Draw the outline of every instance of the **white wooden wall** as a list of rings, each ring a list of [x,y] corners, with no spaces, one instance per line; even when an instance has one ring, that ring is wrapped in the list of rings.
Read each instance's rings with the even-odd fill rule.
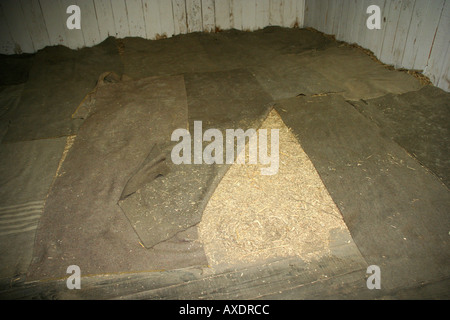
[[[212,32],[216,30],[236,29],[252,31],[271,25],[288,27],[303,26],[305,0],[0,0],[0,53],[4,54],[23,53],[32,53],[46,46],[60,44],[75,49],[98,44],[109,36],[120,38],[132,36],[154,39],[192,32]],[[66,26],[67,19],[70,15],[66,13],[67,7],[73,4],[81,8],[81,30],[68,30]]]
[[[333,34],[339,40],[357,44],[372,51],[382,62],[401,68],[420,70],[429,77],[433,84],[450,92],[450,0],[306,0],[305,7],[305,26],[314,28],[327,34]],[[366,12],[369,5],[377,5],[381,8],[382,20],[382,28],[378,30],[369,30],[366,26],[366,22],[369,16]]]
[[[382,62],[407,69],[423,70],[435,85],[450,92],[450,0],[0,0],[0,54],[32,53],[47,46],[60,44],[75,49],[98,44],[109,36],[120,38],[136,36],[148,39],[154,39],[192,32],[213,32],[218,29],[222,30],[235,29],[252,31],[272,25],[288,27],[312,27],[323,32],[336,35],[337,39],[352,43],[356,43],[372,51]],[[377,4],[382,9],[382,30],[370,30],[366,28],[367,6]],[[67,7],[74,4],[81,8],[81,30],[67,30],[66,21],[69,16],[66,12]]]

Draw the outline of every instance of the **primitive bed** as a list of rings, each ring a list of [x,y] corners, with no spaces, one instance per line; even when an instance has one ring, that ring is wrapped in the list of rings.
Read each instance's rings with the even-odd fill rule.
[[[75,51],[60,47],[48,47],[33,55],[2,56],[0,175],[0,234],[1,296],[9,298],[193,298],[318,298],[449,297],[449,218],[449,94],[422,81],[411,73],[386,67],[358,48],[341,43],[312,30],[271,27],[255,32],[230,31],[207,34],[196,33],[155,41],[133,38],[119,39],[109,38],[98,46]],[[201,121],[205,129],[280,129],[280,167],[277,176],[260,176],[261,165],[174,165],[170,158],[172,132],[179,128],[193,129],[193,121]],[[83,275],[83,291],[68,291],[64,282],[68,265],[79,265]],[[379,265],[383,273],[383,292],[368,291],[365,280],[368,265]]]

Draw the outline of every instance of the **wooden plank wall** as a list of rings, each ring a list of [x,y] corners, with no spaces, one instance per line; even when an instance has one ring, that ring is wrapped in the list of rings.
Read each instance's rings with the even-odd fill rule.
[[[190,32],[212,32],[219,30],[233,29],[252,31],[271,25],[290,27],[303,27],[305,0],[0,0],[0,54],[31,53],[50,45],[63,45],[76,49],[97,44],[110,36],[121,38],[132,36],[150,39],[157,39]],[[65,12],[69,5],[78,5],[81,10],[81,30],[68,30],[65,24],[69,15]]]
[[[357,44],[372,51],[382,62],[400,68],[419,70],[429,77],[433,84],[445,90],[450,92],[450,0],[306,0],[304,27],[311,27],[327,34],[335,35],[338,40]],[[370,5],[378,5],[381,10],[381,30],[369,30],[366,26],[366,21],[370,15],[365,12]]]

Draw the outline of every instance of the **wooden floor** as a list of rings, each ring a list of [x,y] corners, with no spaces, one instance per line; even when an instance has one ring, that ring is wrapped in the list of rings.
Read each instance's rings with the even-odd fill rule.
[[[340,261],[331,259],[308,265],[296,259],[286,259],[212,275],[205,274],[209,270],[191,269],[156,272],[147,272],[132,274],[92,276],[81,277],[81,290],[67,288],[66,279],[42,282],[15,284],[7,290],[0,292],[0,299],[15,300],[104,300],[109,299],[132,300],[231,300],[330,300],[415,299],[450,299],[448,288],[450,284],[450,278],[439,279],[409,287],[405,287],[392,290],[369,290],[366,285],[367,275],[365,265],[356,261],[351,265],[345,265]]]

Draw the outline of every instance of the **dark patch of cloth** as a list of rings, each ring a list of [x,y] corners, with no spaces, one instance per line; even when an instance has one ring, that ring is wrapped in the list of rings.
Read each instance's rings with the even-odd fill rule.
[[[450,276],[448,233],[450,229],[448,210],[450,206],[450,192],[440,181],[393,141],[382,133],[380,128],[357,111],[338,94],[319,97],[300,97],[281,101],[275,106],[283,120],[292,130],[315,166],[330,194],[340,210],[356,244],[369,265],[378,265],[381,270],[381,287],[387,289],[412,287],[422,282],[435,281]]]
[[[119,203],[145,246],[149,248],[172,237],[181,231],[198,224],[201,220],[203,211],[213,193],[229,166],[224,164],[183,164],[175,165],[170,158],[170,148],[166,152],[166,162],[169,167],[168,174],[149,183]],[[220,72],[185,74],[185,78],[188,104],[188,116],[189,126],[192,142],[194,135],[194,121],[202,121],[203,131],[212,128],[219,129],[225,135],[225,129],[257,129],[267,115],[271,105],[271,99],[259,85],[254,77],[246,69]],[[208,143],[202,143],[203,147]]]
[[[62,46],[48,47],[36,53],[30,71],[28,80],[25,85],[20,102],[11,116],[11,122],[3,142],[10,142],[51,138],[75,134],[82,123],[81,119],[72,119],[72,114],[83,99],[95,86],[100,74],[107,71],[114,71],[122,74],[122,64],[114,38],[109,38],[95,47],[78,50],[71,50]]]
[[[441,179],[450,189],[450,94],[433,86],[427,86],[417,91],[414,91],[399,95],[391,94],[375,99],[365,101],[351,102],[359,111],[369,119],[373,120],[384,132],[412,155],[422,164],[429,169]]]
[[[126,185],[141,167],[155,144],[162,145],[170,141],[171,132],[177,128],[187,126],[187,109],[185,88],[182,76],[149,78],[133,81],[125,81],[103,85],[97,89],[94,107],[78,133],[77,137],[62,166],[60,175],[55,181],[49,195],[36,237],[34,258],[29,271],[30,279],[65,276],[67,266],[74,264],[79,266],[83,274],[100,274],[117,272],[181,268],[190,266],[207,264],[202,248],[196,241],[196,229],[182,231],[167,241],[151,249],[144,248],[140,239],[119,206],[118,202]]]
[[[33,245],[36,229],[43,210],[45,200],[55,176],[66,142],[66,138],[51,139],[4,144],[0,144],[0,263],[2,267],[0,271],[0,278],[20,277],[25,274],[32,258]]]

